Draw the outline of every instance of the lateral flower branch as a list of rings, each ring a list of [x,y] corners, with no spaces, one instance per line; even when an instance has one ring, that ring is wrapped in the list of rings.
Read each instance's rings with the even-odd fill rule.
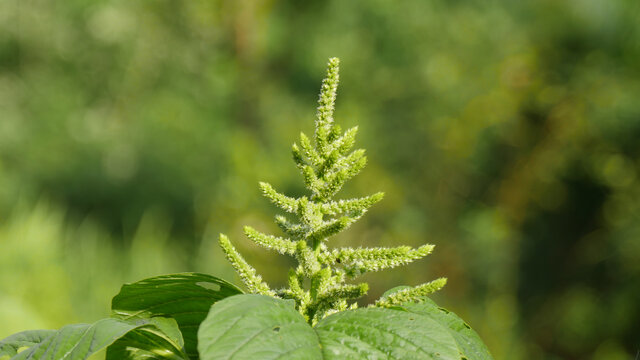
[[[328,63],[327,76],[323,81],[318,102],[313,143],[304,133],[300,133],[300,141],[292,146],[293,159],[301,172],[309,195],[295,198],[277,192],[270,184],[261,182],[260,187],[265,197],[278,207],[290,214],[291,218],[281,215],[275,216],[275,221],[286,235],[282,237],[265,234],[249,226],[244,227],[245,235],[257,245],[294,257],[298,263],[298,267],[289,270],[288,288],[274,290],[267,285],[253,267],[246,262],[224,234],[220,234],[220,244],[226,256],[250,292],[295,301],[295,307],[312,326],[331,313],[358,307],[355,300],[366,294],[368,287],[367,283],[351,284],[346,282],[368,272],[378,271],[410,263],[431,253],[434,245],[424,245],[417,248],[406,246],[391,248],[350,248],[330,249],[326,244],[331,237],[346,229],[365,214],[369,208],[381,200],[385,194],[379,192],[362,198],[339,200],[332,199],[347,181],[359,173],[365,167],[367,160],[363,149],[352,150],[358,128],[354,127],[344,131],[334,122],[334,110],[339,77],[339,58],[331,58]],[[427,283],[398,291],[377,300],[373,306],[388,307],[408,302],[415,301],[443,287],[447,281],[444,277]]]

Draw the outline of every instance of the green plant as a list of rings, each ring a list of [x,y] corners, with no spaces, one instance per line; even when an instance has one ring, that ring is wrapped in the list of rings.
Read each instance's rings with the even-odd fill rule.
[[[248,238],[259,245],[294,257],[300,265],[289,271],[288,289],[272,290],[235,249],[225,235],[220,234],[220,245],[250,293],[245,294],[236,286],[210,275],[187,273],[159,276],[124,285],[112,301],[112,317],[92,324],[68,325],[59,330],[37,330],[18,333],[0,341],[0,359],[84,359],[105,348],[107,359],[441,359],[491,359],[490,354],[475,332],[454,314],[440,308],[425,296],[445,286],[446,279],[442,278],[414,287],[401,286],[387,291],[375,304],[359,309],[354,301],[366,293],[368,285],[346,283],[361,274],[406,264],[429,254],[434,246],[384,248],[330,249],[326,243],[329,238],[347,228],[383,197],[382,192],[358,199],[332,200],[345,182],[360,172],[367,162],[363,150],[352,151],[357,128],[342,131],[334,122],[333,113],[338,81],[338,58],[329,61],[327,78],[322,83],[313,144],[309,138],[301,133],[300,144],[293,144],[293,157],[304,178],[310,195],[294,198],[278,193],[268,184],[260,183],[264,195],[280,208],[295,216],[295,222],[278,214],[276,222],[288,237],[280,237],[264,234],[250,227],[244,229]]]

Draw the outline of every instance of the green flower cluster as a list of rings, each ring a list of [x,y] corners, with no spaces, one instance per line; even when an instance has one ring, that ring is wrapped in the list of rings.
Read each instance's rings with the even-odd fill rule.
[[[227,257],[250,292],[294,300],[297,310],[313,325],[331,313],[357,307],[356,299],[366,294],[368,287],[367,283],[351,284],[345,282],[366,273],[403,265],[426,256],[433,250],[434,245],[424,245],[416,249],[406,246],[391,248],[355,248],[329,249],[326,244],[329,238],[344,230],[364,215],[369,208],[382,199],[384,194],[380,192],[361,198],[342,200],[332,200],[346,182],[357,174],[366,166],[365,150],[360,149],[352,151],[358,127],[343,131],[333,118],[337,88],[339,80],[339,59],[331,58],[328,64],[327,77],[323,80],[315,125],[314,143],[301,132],[299,144],[294,143],[292,149],[294,161],[301,172],[310,195],[294,198],[279,193],[268,183],[260,183],[263,194],[277,206],[293,216],[295,221],[281,215],[276,216],[276,222],[287,236],[279,237],[262,233],[248,226],[244,228],[245,235],[258,245],[294,257],[298,262],[298,268],[290,269],[288,280],[289,288],[272,290],[242,257],[224,234],[220,234],[220,244]],[[441,278],[425,284],[395,292],[376,301],[375,306],[391,306],[409,301],[414,301],[443,287],[447,279]]]

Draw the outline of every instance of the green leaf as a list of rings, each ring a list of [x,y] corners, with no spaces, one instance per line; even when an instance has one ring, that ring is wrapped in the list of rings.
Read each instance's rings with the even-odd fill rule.
[[[491,356],[474,331],[455,315],[439,308],[430,300],[417,304],[405,304],[401,307],[385,308],[363,308],[335,313],[323,319],[313,328],[307,324],[303,316],[298,313],[290,302],[261,295],[239,295],[221,301],[213,305],[209,314],[199,329],[199,348],[202,360],[223,359],[387,359],[492,360]]]
[[[180,273],[149,278],[130,284],[125,284],[118,295],[113,298],[112,303],[113,316],[122,319],[148,318],[156,316],[170,317],[175,319],[184,339],[185,350],[191,359],[198,359],[197,346],[197,333],[199,325],[206,317],[212,304],[230,296],[242,293],[237,287],[221,279],[209,275],[196,273]]]
[[[404,304],[398,309],[428,317],[443,325],[455,340],[461,353],[465,355],[468,360],[478,360],[493,359],[488,350],[476,332],[467,324],[455,314],[437,306],[432,300],[425,298],[423,302]]]
[[[378,308],[363,308],[337,313],[326,318],[319,322],[315,329],[322,345],[324,359],[454,359],[459,360],[460,356],[455,341],[442,325],[428,317],[401,311]]]
[[[16,355],[20,349],[31,347],[39,343],[56,332],[56,330],[30,330],[14,334],[0,341],[0,360],[4,356],[8,356],[10,357]]]
[[[155,359],[159,360],[166,359],[189,359],[187,355],[183,352],[184,343],[182,335],[174,318],[160,318],[156,317],[144,321],[155,326],[148,326],[137,329],[126,334],[110,346],[107,350],[106,360],[139,359]]]
[[[243,359],[277,359],[281,360],[290,359],[322,359],[317,337],[313,330],[293,306],[293,302],[273,298],[268,296],[253,294],[233,296],[213,305],[209,314],[202,324],[198,333],[200,357],[204,360]]]
[[[81,324],[67,325],[57,331],[41,331],[27,334],[27,341],[22,344],[31,346],[9,359],[14,360],[82,360],[116,342],[120,339],[134,333],[148,333],[149,335],[145,341],[139,344],[146,348],[152,349],[159,355],[150,359],[164,359],[189,360],[179,347],[160,330],[159,325],[166,328],[172,321],[176,327],[174,320],[170,319],[138,320],[134,322],[130,322],[117,319],[104,319],[92,324]],[[15,344],[15,339],[26,333],[21,333],[12,336],[2,341],[3,345],[8,339]],[[137,344],[130,343],[123,345],[127,348],[134,348]],[[135,359],[124,354],[118,359]],[[157,344],[172,345],[165,347],[158,347]]]

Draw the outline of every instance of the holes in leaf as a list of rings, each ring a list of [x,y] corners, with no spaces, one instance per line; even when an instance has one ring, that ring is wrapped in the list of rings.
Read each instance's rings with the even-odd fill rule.
[[[277,333],[278,332],[280,331],[280,327],[278,326],[277,326],[273,328],[273,331]]]

